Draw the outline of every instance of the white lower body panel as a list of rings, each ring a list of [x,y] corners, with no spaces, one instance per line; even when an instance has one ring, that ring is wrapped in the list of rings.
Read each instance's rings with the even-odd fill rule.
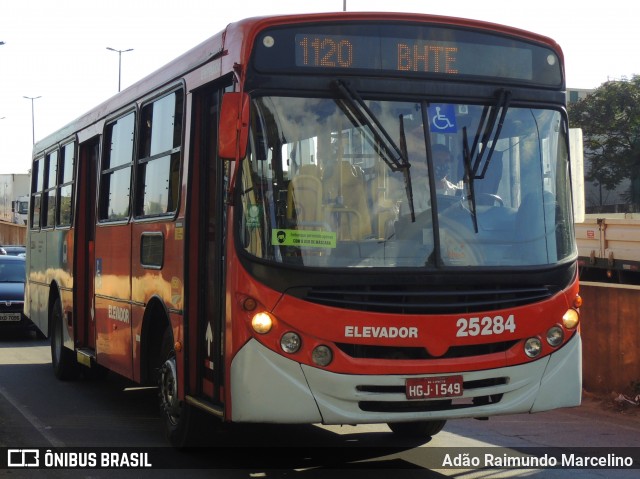
[[[455,401],[468,402],[467,406],[438,410],[402,411],[402,403],[416,403],[407,399],[404,392],[405,379],[412,377],[435,377],[444,375],[347,375],[300,364],[270,350],[254,340],[249,341],[234,358],[231,368],[232,421],[239,422],[353,424],[432,420],[537,412],[563,407],[579,406],[581,399],[581,337],[577,333],[565,346],[556,352],[537,361],[521,365],[490,370],[461,372],[464,382],[481,381],[503,383],[484,387],[465,388],[464,395]],[[501,400],[492,404],[471,405],[471,398],[501,395]],[[376,406],[389,402],[401,406],[397,411],[377,411]],[[381,387],[394,387],[394,392],[369,392]],[[364,409],[360,408],[363,401],[373,405]]]

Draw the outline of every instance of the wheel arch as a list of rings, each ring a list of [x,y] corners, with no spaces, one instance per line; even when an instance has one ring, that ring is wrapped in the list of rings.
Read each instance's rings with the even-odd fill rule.
[[[160,366],[160,356],[164,331],[170,326],[169,312],[165,304],[160,297],[154,296],[147,304],[143,317],[141,332],[140,357],[140,382],[143,384],[155,384],[157,380],[157,372]]]
[[[50,337],[53,325],[52,326],[53,309],[56,302],[59,298],[61,304],[63,321],[64,321],[64,326],[63,330],[64,334],[63,342],[66,347],[72,349],[74,348],[74,343],[73,339],[69,333],[68,316],[66,315],[64,299],[59,285],[55,280],[50,283],[47,304],[47,323],[48,337]]]

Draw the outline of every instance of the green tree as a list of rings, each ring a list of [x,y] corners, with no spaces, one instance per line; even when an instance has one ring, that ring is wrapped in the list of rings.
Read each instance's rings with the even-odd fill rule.
[[[624,198],[633,211],[640,211],[640,75],[634,75],[630,80],[610,81],[603,84],[585,98],[571,105],[568,112],[571,127],[578,127],[583,129],[585,159],[589,159],[590,167],[585,174],[585,179],[609,190],[616,188],[626,178],[630,178],[630,187]]]

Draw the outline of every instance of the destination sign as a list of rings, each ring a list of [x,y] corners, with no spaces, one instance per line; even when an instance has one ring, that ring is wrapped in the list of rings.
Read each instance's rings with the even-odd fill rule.
[[[371,42],[369,38],[357,37],[296,35],[296,66],[322,68],[354,68],[380,70],[392,70],[404,72],[426,72],[456,75],[460,73],[473,74],[487,74],[486,62],[478,62],[476,57],[480,54],[493,58],[504,56],[501,60],[522,65],[517,70],[522,77],[531,79],[531,51],[523,49],[447,42],[413,40],[396,38],[386,38]],[[377,46],[375,56],[372,52],[373,45]]]
[[[268,30],[259,36],[254,55],[254,65],[257,70],[266,72],[329,73],[349,72],[355,74],[364,74],[428,76],[433,75],[455,77],[469,76],[508,79],[558,86],[562,85],[562,69],[559,58],[551,48],[511,37],[466,29],[431,25],[345,24],[284,27]]]

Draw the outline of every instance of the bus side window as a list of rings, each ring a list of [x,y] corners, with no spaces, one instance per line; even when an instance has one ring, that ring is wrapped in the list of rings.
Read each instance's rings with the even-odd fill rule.
[[[135,113],[131,112],[111,123],[106,127],[104,154],[101,168],[99,206],[99,221],[119,221],[128,219],[130,210],[131,170],[133,155],[133,150],[135,119]]]
[[[43,210],[42,225],[43,227],[52,228],[55,223],[56,201],[57,174],[58,168],[58,150],[56,149],[45,156],[46,161],[45,166],[46,176],[46,180],[45,190],[43,194]]]
[[[32,186],[31,211],[30,225],[32,229],[38,229],[40,226],[42,192],[44,188],[44,157],[40,157],[34,161],[33,171]]]
[[[59,174],[57,198],[57,219],[56,224],[59,226],[66,226],[71,225],[73,218],[73,190],[75,166],[75,142],[71,142],[62,147],[59,164]]]
[[[180,153],[181,149],[182,117],[183,103],[181,90],[169,94],[143,107],[141,117],[141,126],[138,153],[136,211],[136,216],[152,216],[168,214],[175,212],[178,206]]]

